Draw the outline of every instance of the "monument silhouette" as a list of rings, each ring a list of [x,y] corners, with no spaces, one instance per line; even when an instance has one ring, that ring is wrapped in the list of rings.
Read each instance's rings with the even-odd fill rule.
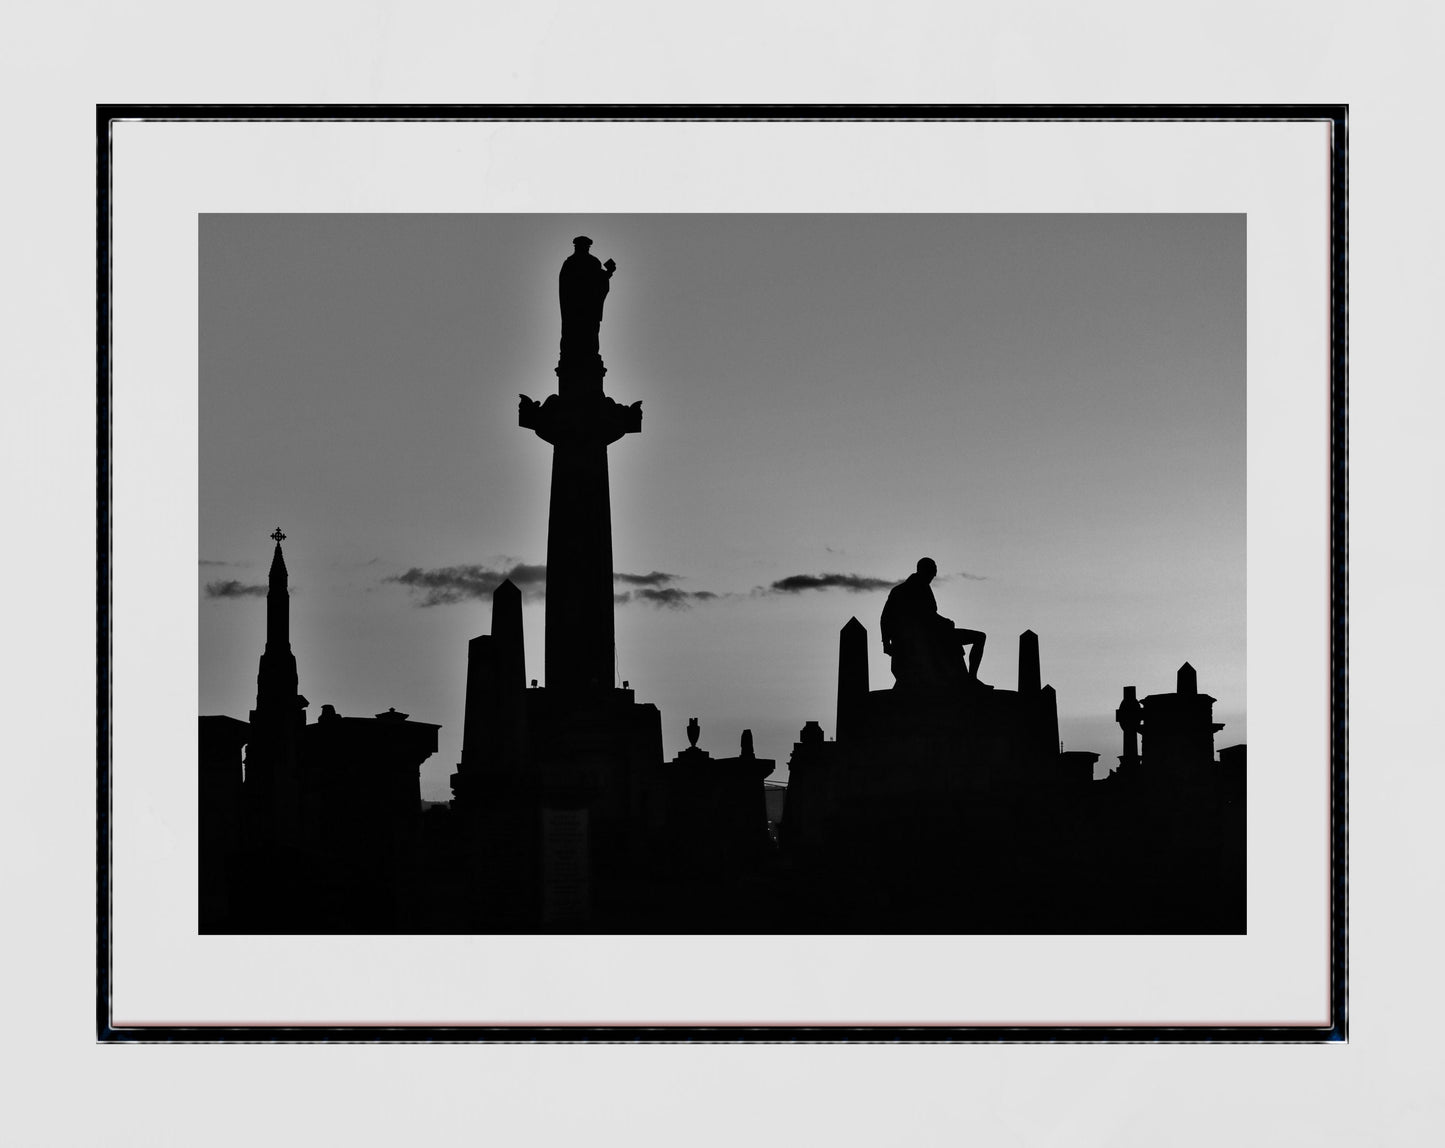
[[[829,741],[817,722],[806,722],[792,751],[781,835],[791,885],[794,929],[805,932],[1242,932],[1244,928],[1244,747],[1233,747],[1227,771],[1214,759],[1213,699],[1197,692],[1193,667],[1181,666],[1176,693],[1151,695],[1139,704],[1129,686],[1118,716],[1126,742],[1120,765],[1103,783],[1093,780],[1099,753],[1061,750],[1055,689],[1041,681],[1039,636],[1029,629],[1020,634],[1016,689],[988,685],[964,660],[961,647],[984,635],[958,629],[938,615],[928,586],[936,567],[925,558],[913,576],[893,588],[880,620],[896,673],[892,688],[869,690],[866,629],[855,616],[839,632],[836,740]]]
[[[890,591],[880,619],[880,628],[884,652],[890,655],[895,679],[917,686],[942,686],[956,680],[964,670],[976,680],[986,637],[981,631],[956,627],[949,619],[940,616],[930,584],[938,573],[934,560],[925,556],[918,561],[915,572]],[[961,652],[964,646],[970,647],[967,661],[962,660]]]
[[[554,447],[547,549],[546,687],[570,695],[612,688],[614,681],[613,569],[607,447],[628,434],[641,432],[641,403],[625,406],[603,394],[604,365],[598,350],[598,330],[615,262],[609,259],[606,268],[587,252],[592,240],[579,236],[558,277],[562,327],[557,392],[539,403],[524,395],[520,398],[518,423]]]
[[[245,720],[203,715],[199,728],[200,929],[204,932],[526,932],[732,933],[1243,932],[1245,925],[1246,747],[1214,750],[1213,702],[1186,661],[1172,691],[1142,698],[1128,685],[1115,714],[1123,751],[1105,779],[1094,780],[1099,753],[1061,749],[1057,694],[1042,674],[1040,635],[1021,632],[1013,689],[981,678],[986,634],[941,617],[932,587],[938,565],[929,557],[890,590],[877,623],[894,680],[886,689],[870,684],[867,628],[854,616],[839,629],[834,738],[807,719],[789,756],[787,787],[767,782],[777,763],[757,756],[748,729],[730,758],[700,748],[702,722],[688,718],[686,750],[664,760],[661,712],[617,679],[608,447],[642,430],[641,402],[625,405],[605,393],[600,330],[617,263],[594,258],[589,237],[577,237],[559,273],[560,340],[556,391],[540,401],[520,395],[517,423],[552,448],[542,682],[528,682],[521,590],[505,580],[492,592],[490,630],[466,643],[462,747],[448,804],[422,805],[419,766],[437,747],[437,726],[390,708],[371,717],[344,717],[327,704],[310,724],[290,640],[290,596],[280,528],[274,530],[255,706]]]
[[[613,560],[607,450],[614,443],[641,430],[641,403],[624,405],[604,393],[605,364],[599,350],[599,328],[616,261],[601,263],[590,254],[591,239],[578,237],[559,274],[560,342],[556,392],[540,402],[521,394],[517,422],[552,447],[546,578],[544,684],[527,690],[519,591],[506,581],[493,594],[491,633],[470,642],[463,754],[451,784],[460,836],[455,862],[468,872],[490,919],[519,927],[582,927],[608,920],[646,929],[706,916],[706,907],[736,919],[742,911],[732,889],[769,846],[762,783],[773,767],[748,753],[738,759],[713,759],[694,745],[671,764],[663,761],[660,712],[616,681]],[[685,874],[696,880],[686,889],[677,888]]]
[[[257,676],[257,702],[246,723],[222,716],[200,718],[200,917],[202,932],[406,932],[423,924],[417,913],[420,814],[419,766],[436,748],[439,725],[415,722],[393,708],[369,718],[342,717],[326,704],[316,722],[307,725],[307,699],[299,693],[296,660],[291,648],[288,574],[281,545],[287,536],[277,527],[268,580],[265,639]]]

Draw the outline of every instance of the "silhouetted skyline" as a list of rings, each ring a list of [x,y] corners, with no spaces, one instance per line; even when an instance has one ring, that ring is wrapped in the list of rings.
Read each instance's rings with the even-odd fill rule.
[[[393,707],[372,717],[343,716],[329,703],[310,724],[290,639],[290,586],[279,526],[267,581],[265,639],[248,723],[220,715],[200,717],[200,921],[203,932],[468,933],[574,929],[622,933],[1239,933],[1245,931],[1246,745],[1216,754],[1214,704],[1188,661],[1177,670],[1176,689],[1143,698],[1128,686],[1115,715],[1124,739],[1116,770],[1096,781],[1100,752],[1063,749],[1056,688],[1042,683],[1039,635],[1019,634],[1015,689],[979,676],[986,634],[941,616],[931,587],[939,570],[930,556],[889,592],[877,627],[895,682],[871,689],[867,628],[854,616],[839,630],[835,738],[807,719],[791,749],[781,817],[771,828],[764,782],[778,763],[757,756],[750,728],[742,731],[736,757],[703,750],[696,714],[685,725],[689,746],[669,762],[663,751],[662,714],[617,674],[614,612],[631,599],[616,583],[644,585],[658,574],[618,576],[613,563],[609,447],[643,432],[642,403],[607,394],[599,328],[617,263],[591,255],[592,239],[578,235],[558,277],[561,335],[554,393],[518,396],[517,422],[551,450],[545,581],[544,688],[528,688],[522,590],[507,578],[492,591],[489,632],[468,639],[462,753],[450,785],[454,799],[423,814],[420,768],[438,749],[438,723],[414,722]],[[825,576],[779,584],[832,589]]]
[[[516,395],[549,393],[556,342],[556,254],[576,235],[592,236],[596,255],[616,258],[628,287],[608,298],[605,343],[609,393],[644,401],[649,431],[611,458],[618,672],[662,709],[667,754],[683,749],[687,716],[701,717],[704,749],[732,751],[743,728],[753,729],[761,756],[783,759],[803,720],[820,720],[832,737],[838,627],[855,613],[868,628],[873,679],[888,673],[877,630],[885,593],[926,553],[939,561],[938,606],[961,626],[1000,635],[983,672],[1002,681],[1014,677],[1012,634],[1039,633],[1043,678],[1057,689],[1065,744],[1113,758],[1120,742],[1113,716],[1123,686],[1163,690],[1185,659],[1206,668],[1227,745],[1244,739],[1244,224],[1239,216],[615,216],[204,216],[201,228],[201,713],[244,712],[254,696],[254,646],[262,627],[266,536],[278,521],[289,536],[292,642],[311,703],[364,714],[394,706],[441,726],[441,749],[423,765],[422,796],[441,800],[461,749],[465,640],[486,630],[490,593],[507,576],[523,591],[529,678],[540,678],[548,458],[516,430]]]

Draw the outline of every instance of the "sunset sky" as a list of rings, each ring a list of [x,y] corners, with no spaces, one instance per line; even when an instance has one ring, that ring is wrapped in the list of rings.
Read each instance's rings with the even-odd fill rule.
[[[610,448],[615,567],[618,675],[661,709],[666,753],[684,748],[688,718],[700,719],[702,749],[731,756],[745,727],[785,781],[786,756],[806,719],[834,734],[837,630],[855,614],[869,631],[873,689],[892,684],[876,629],[886,590],[926,554],[937,560],[939,611],[990,636],[980,677],[1012,689],[1020,631],[1039,632],[1043,678],[1057,688],[1064,744],[1116,758],[1120,736],[1111,716],[1125,685],[1167,693],[1180,662],[1192,661],[1225,726],[1217,745],[1245,742],[1245,224],[1243,215],[477,215],[202,215],[200,223],[200,712],[243,716],[254,703],[272,528],[282,527],[292,588],[292,645],[313,719],[326,702],[353,716],[397,709],[442,726],[440,751],[422,766],[423,797],[444,800],[460,753],[467,639],[489,630],[489,588],[509,572],[526,593],[527,676],[542,679],[543,587],[551,448],[517,425],[518,393],[541,399],[556,388],[557,271],[579,233],[618,264],[600,336],[610,396],[643,404],[643,430]]]

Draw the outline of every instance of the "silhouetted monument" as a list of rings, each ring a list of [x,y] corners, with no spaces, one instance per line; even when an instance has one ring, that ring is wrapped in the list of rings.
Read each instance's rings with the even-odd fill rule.
[[[1032,630],[1026,630],[1020,635],[1018,659],[1017,688],[1020,695],[1025,696],[1037,693],[1042,689],[1038,637]]]
[[[560,347],[562,364],[571,370],[603,369],[599,352],[599,330],[604,304],[617,264],[610,258],[604,265],[589,253],[593,241],[584,235],[573,239],[574,253],[565,260],[559,275],[559,298],[562,322],[562,330]],[[564,373],[559,366],[559,377]]]
[[[1149,774],[1175,773],[1206,768],[1214,763],[1214,734],[1224,726],[1213,721],[1212,712],[1215,699],[1198,691],[1196,670],[1186,661],[1177,671],[1176,690],[1173,694],[1155,694],[1144,697],[1142,704],[1143,756]]]
[[[1052,686],[1041,684],[1039,637],[1033,630],[1026,630],[1019,635],[1018,650],[1017,695],[1020,725],[1029,731],[1025,736],[1031,739],[1030,755],[1047,760],[1059,751],[1059,744],[1056,694]]]
[[[747,729],[736,757],[719,758],[700,747],[701,722],[688,719],[686,749],[663,761],[659,712],[623,689],[578,684],[527,689],[521,591],[507,580],[493,592],[491,632],[468,643],[465,726],[452,807],[423,812],[418,767],[436,749],[438,728],[391,709],[369,718],[344,717],[328,706],[308,725],[290,644],[288,575],[277,529],[268,589],[265,643],[250,722],[204,716],[200,722],[201,929],[205,932],[627,931],[632,932],[1236,932],[1244,930],[1245,746],[1213,754],[1212,698],[1200,692],[1192,665],[1180,666],[1174,692],[1136,700],[1131,686],[1115,715],[1125,734],[1121,768],[1095,783],[1096,753],[1061,749],[1056,691],[1043,681],[1038,634],[1019,634],[1017,690],[998,689],[964,668],[959,631],[936,613],[930,562],[884,606],[896,658],[907,658],[910,625],[937,641],[932,677],[902,676],[893,689],[869,690],[866,629],[855,616],[839,632],[837,740],[808,720],[793,747],[777,836],[770,831],[768,778],[775,762],[758,757]]]
[[[526,752],[526,677],[521,594],[516,585],[507,578],[492,592],[491,633],[473,638],[468,645],[462,757],[451,784],[456,795],[461,798],[472,784],[494,784],[499,776],[517,771]]]
[[[734,894],[740,880],[757,869],[770,850],[762,782],[773,767],[745,747],[738,758],[716,759],[696,747],[697,719],[688,724],[690,747],[673,763],[663,762],[660,714],[655,706],[638,703],[630,687],[616,688],[613,573],[606,447],[642,427],[640,403],[624,406],[605,395],[597,336],[615,262],[597,263],[580,237],[558,276],[562,331],[557,393],[540,403],[522,395],[518,421],[554,448],[549,516],[543,689],[524,689],[520,594],[507,582],[494,593],[492,632],[470,643],[463,755],[452,784],[468,868],[478,882],[473,893],[493,925],[584,927],[603,921],[632,922],[646,929],[706,917],[705,906],[734,920],[741,911]]]
[[[763,780],[773,772],[775,761],[755,757],[750,731],[743,731],[739,755],[731,758],[715,758],[697,745],[701,729],[696,718],[691,718],[685,728],[690,745],[665,766],[663,777],[665,852],[670,867],[681,867],[694,876],[725,880],[754,876],[771,851]]]
[[[306,724],[306,699],[299,694],[296,660],[290,644],[288,574],[281,545],[286,536],[277,528],[268,582],[265,643],[257,675],[257,701],[246,722],[212,715],[200,718],[201,922],[205,932],[344,932],[397,931],[416,926],[420,810],[420,763],[436,749],[439,725],[413,722],[393,708],[372,718],[344,718],[325,705],[317,722]]]
[[[890,655],[895,679],[901,688],[924,688],[948,685],[964,673],[976,679],[986,637],[978,631],[955,627],[952,621],[940,616],[930,584],[938,572],[933,559],[925,557],[918,561],[915,572],[890,591],[879,623],[884,652]],[[965,646],[971,647],[968,662],[964,661],[962,651]]]
[[[839,663],[837,701],[837,728],[839,737],[848,737],[857,733],[865,711],[869,689],[869,674],[866,630],[854,616],[840,631],[839,644]]]
[[[1061,748],[1056,690],[1043,681],[1038,634],[1028,629],[1019,636],[1017,690],[998,689],[963,669],[957,630],[939,615],[929,584],[937,570],[925,559],[915,575],[891,591],[881,622],[897,680],[893,690],[867,689],[865,628],[851,617],[839,634],[837,738],[829,741],[815,721],[806,723],[792,752],[779,842],[790,860],[793,929],[822,932],[1237,932],[1243,929],[1243,839],[1241,750],[1228,769],[1212,764],[1210,699],[1197,693],[1191,668],[1181,669],[1178,692],[1120,706],[1135,784],[1094,782],[1098,753]],[[1146,745],[1142,761],[1128,738],[1142,723]]]
[[[251,730],[247,756],[247,806],[253,836],[268,849],[294,849],[299,845],[300,785],[297,746],[299,732],[306,722],[306,699],[299,694],[296,661],[290,645],[288,576],[281,545],[286,536],[278,527],[270,534],[275,544],[268,576],[265,645],[259,660],[256,707],[249,713]]]
[[[545,827],[554,824],[572,848],[585,839],[585,864],[611,871],[636,862],[647,846],[638,811],[646,773],[661,763],[660,716],[655,706],[636,703],[632,690],[616,688],[613,565],[607,447],[627,434],[641,432],[641,403],[624,406],[602,393],[605,365],[597,351],[598,329],[615,262],[603,266],[589,254],[590,240],[580,237],[558,276],[562,329],[557,392],[540,404],[522,396],[518,422],[554,448],[548,530],[544,671],[545,687],[525,694],[528,745],[525,783],[543,808],[543,854],[555,852]]]
[[[614,591],[607,447],[627,434],[641,431],[641,403],[624,406],[603,394],[602,382],[606,369],[597,350],[597,329],[614,264],[605,271],[586,250],[591,241],[577,240],[577,250],[564,264],[560,278],[563,337],[558,367],[558,392],[539,403],[523,395],[519,403],[519,424],[554,447],[548,532],[545,672],[547,689],[570,692],[609,690],[615,682]]]

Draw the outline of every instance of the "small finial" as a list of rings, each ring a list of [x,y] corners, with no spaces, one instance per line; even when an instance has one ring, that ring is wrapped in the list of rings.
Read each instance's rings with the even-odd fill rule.
[[[699,737],[700,729],[697,718],[694,717],[690,719],[686,729],[688,739],[691,747],[695,749]]]
[[[278,526],[269,537],[275,540],[278,545],[287,537]]]

